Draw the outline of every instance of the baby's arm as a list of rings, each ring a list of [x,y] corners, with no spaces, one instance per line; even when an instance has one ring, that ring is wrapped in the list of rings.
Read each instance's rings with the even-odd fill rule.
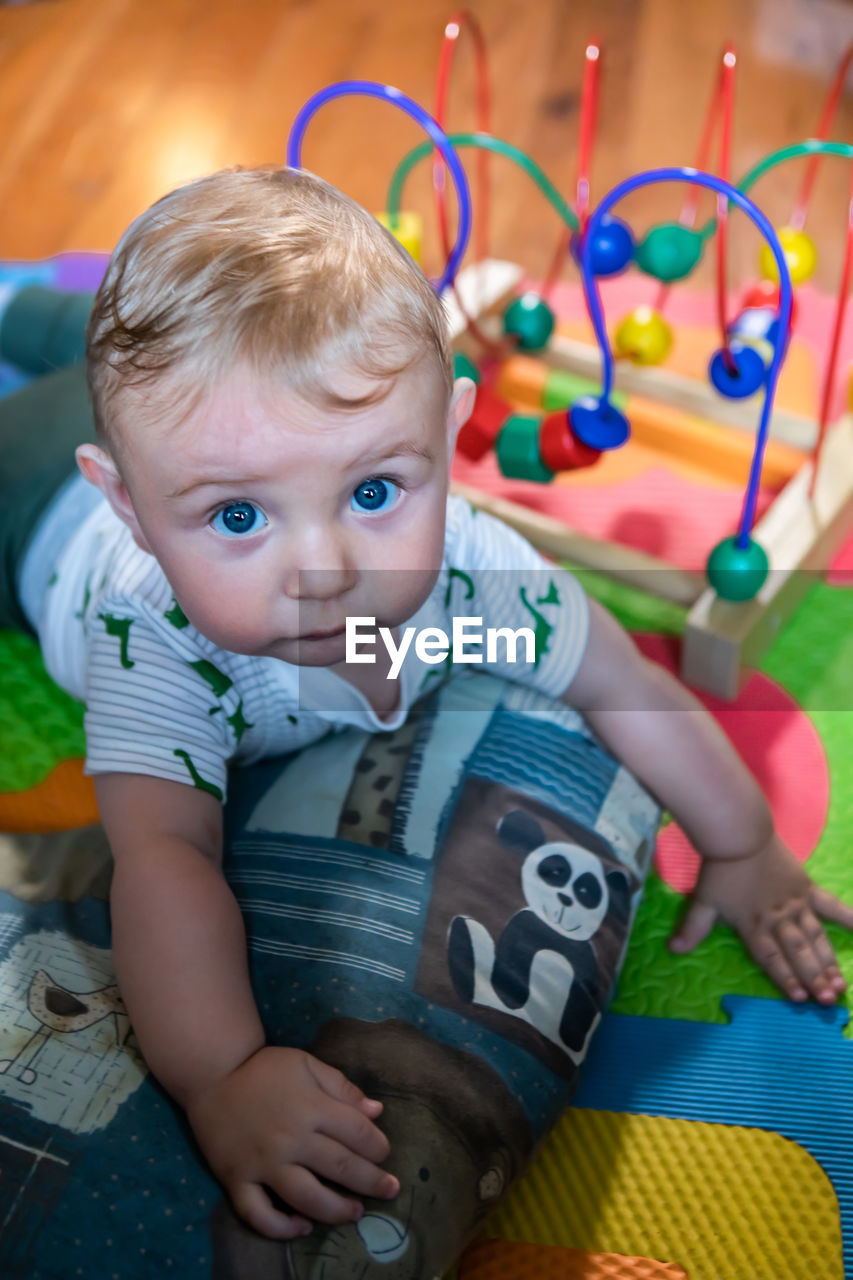
[[[95,784],[100,812],[115,858],[111,903],[114,964],[138,1040],[151,1070],[185,1110],[205,1156],[230,1195],[237,1211],[256,1229],[274,1238],[288,1238],[310,1230],[309,1218],[338,1223],[362,1216],[362,1204],[330,1189],[319,1178],[329,1179],[361,1195],[389,1197],[400,1189],[395,1179],[377,1166],[389,1153],[388,1140],[372,1122],[382,1109],[339,1072],[298,1049],[265,1047],[264,1033],[250,987],[243,918],[221,871],[221,807],[213,796],[184,784],[145,776],[114,773],[97,776]],[[284,1212],[275,1207],[267,1191],[271,1188],[294,1212]]]
[[[661,667],[644,659],[622,628],[595,602],[590,600],[590,631],[585,656],[563,699],[583,713],[595,732],[675,817],[704,859],[691,908],[672,942],[673,950],[688,951],[706,937],[718,915],[736,928],[756,960],[792,999],[805,999],[809,993],[831,1004],[846,987],[819,916],[853,928],[853,909],[817,887],[775,831],[769,807],[757,783],[717,723],[691,694]]]

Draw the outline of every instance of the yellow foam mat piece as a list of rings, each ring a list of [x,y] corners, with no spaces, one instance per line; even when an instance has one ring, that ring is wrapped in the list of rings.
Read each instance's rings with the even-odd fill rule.
[[[515,1242],[481,1239],[474,1242],[464,1254],[458,1272],[459,1280],[569,1280],[689,1280],[683,1269],[673,1264],[662,1263],[649,1259]]]
[[[692,1280],[844,1280],[840,1219],[836,1194],[826,1174],[807,1151],[777,1134],[760,1130],[674,1119],[571,1109],[560,1119],[528,1172],[484,1225],[483,1234],[493,1238],[676,1262]],[[511,1280],[532,1280],[536,1273],[518,1271]]]

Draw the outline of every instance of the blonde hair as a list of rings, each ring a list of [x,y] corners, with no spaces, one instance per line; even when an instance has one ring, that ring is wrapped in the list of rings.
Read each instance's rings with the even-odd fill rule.
[[[433,358],[450,394],[452,365],[445,313],[435,292],[411,257],[371,214],[329,184],[303,170],[279,169],[224,170],[184,186],[163,197],[133,222],[118,242],[97,295],[87,333],[88,374],[97,430],[105,444],[116,444],[115,401],[125,387],[153,387],[159,378],[168,377],[170,393],[193,401],[237,365],[246,365],[259,374],[281,376],[296,394],[325,407],[356,407],[383,398],[395,376],[427,355]],[[336,394],[330,377],[336,368],[364,374],[376,383],[373,391],[355,402]]]

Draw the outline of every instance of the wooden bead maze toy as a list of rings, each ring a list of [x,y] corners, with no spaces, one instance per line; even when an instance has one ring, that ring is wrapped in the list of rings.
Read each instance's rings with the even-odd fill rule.
[[[810,277],[817,252],[803,228],[817,164],[825,154],[853,159],[853,147],[827,140],[853,49],[842,59],[814,138],[775,152],[752,168],[735,188],[728,181],[736,53],[726,44],[694,167],[655,171],[626,180],[590,212],[589,176],[601,50],[593,43],[586,49],[575,204],[571,207],[528,155],[489,133],[489,95],[482,35],[469,17],[478,52],[478,132],[446,135],[453,149],[478,151],[476,242],[479,260],[458,276],[444,271],[458,371],[479,381],[475,411],[459,438],[458,451],[474,463],[493,451],[503,478],[549,485],[556,475],[594,466],[603,454],[632,440],[666,459],[682,459],[714,476],[746,484],[738,531],[709,551],[704,575],[634,547],[592,536],[531,506],[456,480],[455,490],[512,525],[547,554],[613,577],[687,609],[681,671],[685,681],[729,700],[735,697],[745,670],[754,665],[853,528],[853,425],[849,416],[829,423],[849,281],[853,222],[848,227],[845,256],[817,415],[777,407],[774,396],[797,308],[791,289]],[[530,175],[564,222],[560,242],[541,290],[522,289],[522,268],[488,258],[485,225],[488,207],[487,159],[491,153],[510,159]],[[717,251],[716,309],[721,341],[704,380],[660,366],[673,344],[672,330],[664,316],[670,289],[693,271],[712,237]],[[760,264],[763,280],[749,287],[731,319],[726,282],[727,213],[732,206],[747,214],[765,238]],[[665,180],[688,186],[678,221],[659,224],[637,240],[628,224],[609,211],[622,197],[640,187]],[[801,156],[809,161],[795,211],[778,234],[746,195],[767,170]],[[618,322],[610,349],[597,281],[624,273],[632,263],[659,284],[654,306],[636,307]],[[586,307],[596,335],[596,346],[561,332],[548,301],[567,255],[581,267]],[[400,224],[402,185],[416,162],[436,153],[427,142],[404,158],[391,181],[385,217],[392,230]],[[450,57],[463,23],[447,24],[434,116],[442,126]],[[444,252],[450,254],[442,165],[436,157],[434,179]],[[698,228],[694,226],[702,187],[717,194],[717,216]],[[718,118],[721,130],[718,175],[705,173]],[[773,491],[772,501],[757,515],[760,485]],[[630,428],[621,408],[630,397]]]

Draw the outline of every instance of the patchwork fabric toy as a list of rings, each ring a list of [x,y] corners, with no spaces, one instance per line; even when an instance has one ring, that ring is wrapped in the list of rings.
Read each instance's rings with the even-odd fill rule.
[[[614,986],[657,831],[659,808],[564,704],[489,676],[464,672],[436,691],[398,732],[371,736],[355,729],[333,734],[295,755],[233,773],[226,871],[245,916],[253,987],[270,1042],[309,1048],[383,1101],[391,1168],[403,1187],[394,1201],[366,1201],[363,1219],[284,1244],[259,1237],[241,1224],[196,1155],[182,1116],[147,1073],[113,987],[107,901],[86,894],[73,902],[28,902],[1,894],[0,1018],[21,1034],[5,1037],[0,1092],[0,1126],[43,1157],[21,1155],[21,1194],[1,1239],[8,1280],[52,1280],[74,1274],[77,1258],[88,1280],[180,1273],[190,1279],[432,1280],[444,1274],[520,1172],[575,1092],[586,1047]],[[93,1256],[92,1241],[116,1241],[122,1261],[105,1245]],[[151,1231],[151,1203],[167,1207]],[[139,1255],[127,1256],[127,1241],[139,1238]]]

